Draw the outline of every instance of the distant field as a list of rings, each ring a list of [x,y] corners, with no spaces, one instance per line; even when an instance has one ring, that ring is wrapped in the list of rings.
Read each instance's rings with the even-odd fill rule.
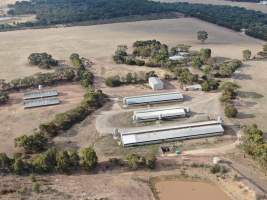
[[[11,79],[29,75],[41,71],[36,67],[32,67],[27,64],[27,58],[31,52],[47,52],[51,54],[57,59],[64,60],[68,60],[69,55],[74,52],[78,52],[83,56],[95,60],[96,63],[100,65],[103,73],[114,73],[110,70],[114,67],[111,62],[111,57],[118,44],[126,44],[130,46],[135,40],[153,39],[157,39],[172,45],[179,43],[184,43],[192,45],[196,49],[204,47],[209,47],[213,49],[214,55],[236,58],[240,58],[242,49],[251,48],[254,52],[260,48],[262,42],[258,40],[248,37],[227,29],[198,20],[190,18],[180,18],[182,19],[161,20],[126,23],[122,23],[103,25],[90,26],[86,27],[53,28],[40,30],[31,30],[8,32],[4,32],[0,33],[0,70],[0,79]],[[208,31],[210,40],[204,45],[200,44],[196,39],[196,32],[203,29]],[[125,66],[119,66],[115,65],[116,69],[120,69],[120,72],[125,71]],[[134,70],[136,68],[130,67]]]
[[[243,7],[245,8],[254,10],[259,11],[266,13],[267,13],[267,5],[262,5],[257,3],[239,2],[234,2],[222,0],[159,0],[157,1],[166,2],[184,2],[193,3],[206,4],[223,5],[227,5]]]

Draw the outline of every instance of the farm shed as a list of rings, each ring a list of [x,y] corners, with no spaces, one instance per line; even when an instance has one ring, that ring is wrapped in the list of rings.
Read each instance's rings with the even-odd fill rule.
[[[47,106],[55,105],[60,104],[60,100],[57,98],[48,98],[44,99],[37,99],[24,101],[24,107],[25,109],[29,108],[33,108]]]
[[[183,101],[184,97],[183,96],[180,92],[171,92],[167,93],[157,93],[145,95],[137,96],[125,97],[123,98],[123,102],[124,106],[137,105],[152,104],[168,102],[179,101]]]
[[[47,91],[36,91],[28,92],[24,93],[24,100],[35,99],[41,98],[50,97],[58,96],[58,92],[55,90],[49,90]]]
[[[124,147],[158,143],[167,142],[178,140],[192,139],[197,138],[208,137],[212,136],[223,135],[224,131],[221,120],[214,120],[210,121],[200,122],[194,123],[190,123],[181,125],[150,127],[134,129],[128,129],[118,130],[119,135],[122,143]]]
[[[150,77],[148,81],[150,87],[154,90],[160,90],[164,88],[164,83],[157,77]]]
[[[201,91],[202,90],[202,86],[199,84],[195,84],[193,85],[187,85],[183,86],[183,89],[186,91]]]
[[[170,60],[175,61],[181,61],[185,59],[187,57],[179,55],[177,55],[169,57]]]
[[[137,122],[150,121],[165,119],[171,119],[181,117],[186,117],[187,113],[191,112],[189,108],[181,108],[177,107],[169,108],[169,107],[167,108],[150,109],[144,110],[134,111],[133,118],[133,120]]]

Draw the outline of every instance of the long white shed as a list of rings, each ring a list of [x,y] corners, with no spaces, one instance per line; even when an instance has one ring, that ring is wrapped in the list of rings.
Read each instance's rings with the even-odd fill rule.
[[[158,143],[167,142],[178,140],[192,139],[197,138],[208,137],[212,136],[223,135],[224,129],[220,120],[213,120],[211,121],[200,122],[194,123],[188,123],[188,124],[157,127],[148,127],[144,128],[144,127],[136,129],[128,129],[118,130],[122,144],[125,147],[141,145]]]
[[[184,97],[182,96],[184,95],[179,92],[171,92],[167,93],[157,93],[145,95],[137,96],[125,97],[123,98],[123,102],[124,106],[136,105],[153,104],[168,102],[179,101],[183,101]]]
[[[149,109],[144,110],[140,110],[134,111],[133,116],[133,120],[137,122],[151,121],[158,120],[171,119],[181,117],[186,117],[186,116],[190,111],[190,109],[188,108],[175,107],[171,108],[169,107],[167,108]]]

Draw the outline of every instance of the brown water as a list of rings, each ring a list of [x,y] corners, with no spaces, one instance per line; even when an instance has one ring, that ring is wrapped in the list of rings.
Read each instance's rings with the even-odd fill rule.
[[[185,181],[162,181],[158,183],[157,182],[156,186],[160,200],[231,200],[224,192],[220,190],[217,186],[210,183],[201,182]]]

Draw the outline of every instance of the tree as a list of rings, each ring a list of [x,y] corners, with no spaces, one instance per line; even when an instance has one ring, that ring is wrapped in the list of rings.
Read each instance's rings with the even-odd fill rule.
[[[267,52],[267,43],[263,45],[263,52]]]
[[[5,92],[1,92],[0,90],[0,105],[3,104],[5,104],[9,99],[9,97],[7,93]]]
[[[192,66],[195,68],[200,69],[203,64],[202,59],[198,56],[196,56],[192,58]]]
[[[72,166],[71,160],[67,151],[60,151],[62,152],[58,152],[56,156],[56,169],[61,172],[69,172],[71,170]]]
[[[111,76],[113,77],[109,77],[105,80],[105,84],[110,87],[117,87],[121,85],[122,83],[119,76]]]
[[[225,111],[224,109],[225,115],[229,118],[235,118],[237,116],[238,112],[234,105],[232,104],[227,104],[225,107]]]
[[[12,160],[13,159],[11,159],[4,153],[0,153],[0,172],[9,172],[11,170]]]
[[[208,33],[206,31],[202,30],[203,31],[198,31],[197,34],[197,39],[201,41],[203,44],[208,38]]]
[[[127,163],[130,168],[135,170],[136,169],[137,169],[142,166],[146,163],[145,159],[139,155],[134,153],[127,155],[126,159],[127,161]]]
[[[202,60],[202,62],[207,63],[208,59],[211,58],[211,49],[207,48],[204,48],[200,50],[200,56]]]
[[[151,155],[151,154],[147,156],[146,157],[146,167],[150,169],[155,169],[156,165],[156,160],[157,160],[155,155]]]
[[[19,158],[15,159],[15,160],[12,167],[14,173],[20,175],[25,174],[23,173],[27,172],[27,170],[26,163],[20,158]]]
[[[92,147],[90,147],[82,149],[80,157],[81,161],[81,165],[82,165],[84,169],[89,170],[91,170],[95,168],[97,164],[98,160],[96,153]]]
[[[78,152],[75,150],[71,150],[68,152],[71,165],[72,169],[77,169],[79,166],[80,158]]]
[[[27,136],[28,135],[24,135],[19,137],[15,139],[15,146],[18,147],[22,147],[28,152],[39,152],[43,150],[47,147],[48,141],[47,137],[40,133],[35,133],[35,134]]]
[[[57,163],[56,158],[57,154],[57,150],[54,148],[50,148],[50,149],[43,153],[38,155],[38,156],[33,159],[32,164],[36,173],[42,173],[53,172],[53,171],[55,168]]]
[[[251,51],[247,49],[248,50],[243,50],[243,60],[249,60],[251,57]]]

